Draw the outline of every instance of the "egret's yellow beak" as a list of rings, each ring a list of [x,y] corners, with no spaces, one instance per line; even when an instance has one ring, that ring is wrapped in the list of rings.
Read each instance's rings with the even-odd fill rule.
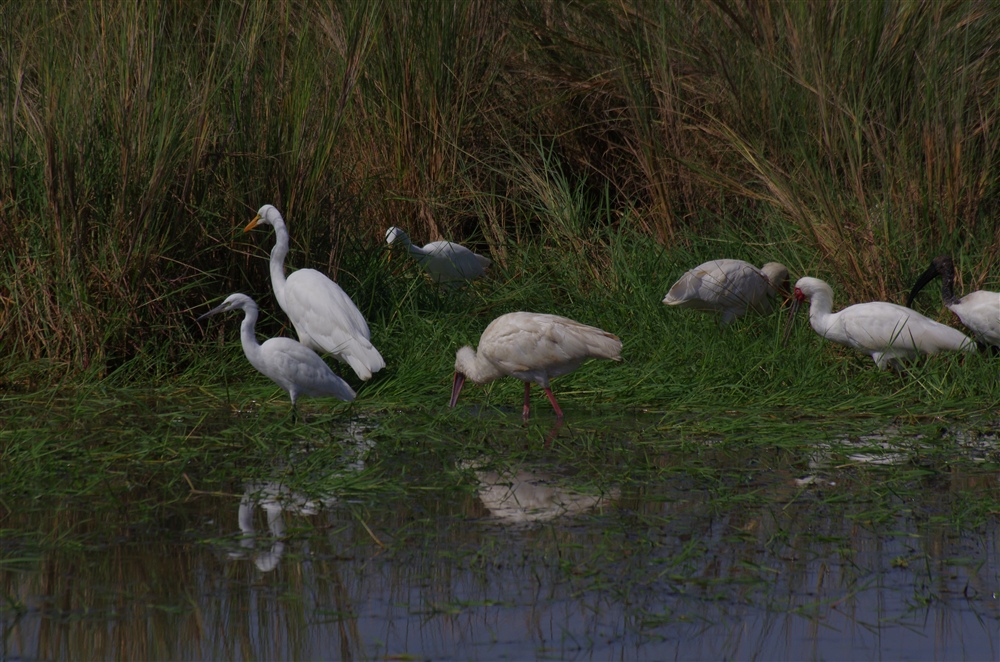
[[[259,213],[248,224],[244,229],[244,232],[250,231],[252,229],[256,227],[261,218]]]

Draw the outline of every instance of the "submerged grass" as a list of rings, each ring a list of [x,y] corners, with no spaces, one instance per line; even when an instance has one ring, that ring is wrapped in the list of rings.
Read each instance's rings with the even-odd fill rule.
[[[482,614],[545,613],[554,605],[577,604],[599,620],[586,637],[601,629],[599,616],[622,607],[628,636],[666,637],[673,627],[696,620],[700,629],[727,621],[738,608],[829,619],[831,602],[861,608],[874,590],[879,605],[896,604],[901,593],[941,602],[965,583],[987,593],[996,584],[991,548],[1000,500],[996,417],[955,422],[880,413],[816,418],[783,409],[692,407],[646,414],[568,393],[567,420],[560,426],[547,411],[521,423],[518,388],[494,390],[488,398],[501,406],[371,408],[305,401],[297,423],[273,388],[247,382],[231,385],[228,400],[219,389],[181,388],[175,382],[140,391],[100,387],[5,398],[0,450],[5,479],[0,482],[0,616],[13,632],[41,620],[84,631],[141,620],[153,629],[99,651],[137,654],[186,630],[214,633],[205,641],[253,641],[263,657],[283,657],[276,642],[260,641],[255,613],[281,614],[269,631],[290,633],[328,622],[365,653],[366,618],[420,621],[420,628],[455,627]],[[416,386],[386,378],[370,386],[386,403]],[[582,510],[556,519],[527,519],[554,499]],[[986,629],[993,626],[987,600],[967,590],[961,609],[986,610]],[[162,651],[166,657],[214,656],[180,649]],[[503,505],[495,497],[516,486],[524,491]],[[282,504],[281,528],[273,528],[274,504]],[[244,503],[256,532],[247,533]],[[433,399],[421,389],[414,400]]]

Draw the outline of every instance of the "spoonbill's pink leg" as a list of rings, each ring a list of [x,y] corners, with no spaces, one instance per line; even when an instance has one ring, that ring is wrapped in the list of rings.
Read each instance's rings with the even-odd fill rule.
[[[526,420],[529,418],[530,404],[530,382],[525,382],[524,398],[522,419]]]
[[[555,411],[557,418],[562,419],[563,417],[563,413],[559,406],[553,393],[551,389],[545,386],[545,391]]]

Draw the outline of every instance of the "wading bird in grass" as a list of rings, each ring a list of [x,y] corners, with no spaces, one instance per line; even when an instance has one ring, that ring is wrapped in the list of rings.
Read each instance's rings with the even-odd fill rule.
[[[481,335],[478,351],[469,346],[459,349],[456,356],[454,380],[449,407],[455,407],[466,378],[478,384],[485,384],[505,376],[515,377],[525,383],[523,417],[528,419],[530,404],[530,385],[535,382],[544,389],[559,419],[563,414],[550,387],[550,380],[573,371],[589,358],[599,358],[620,361],[621,341],[612,334],[561,316],[524,312],[516,312],[503,315],[492,321]]]
[[[298,269],[285,279],[284,261],[289,249],[289,236],[282,216],[274,206],[268,204],[261,207],[254,219],[245,227],[244,233],[260,225],[272,225],[276,234],[276,243],[270,255],[270,274],[275,297],[295,329],[301,343],[316,352],[327,353],[350,366],[361,380],[369,380],[373,374],[385,366],[383,358],[371,342],[368,324],[350,297],[334,282],[319,271],[312,269]]]
[[[354,401],[355,393],[347,383],[333,372],[327,364],[312,350],[297,341],[283,337],[270,338],[260,345],[255,336],[255,326],[258,316],[258,307],[254,300],[246,295],[238,293],[229,296],[222,304],[198,317],[198,321],[215,314],[240,309],[244,310],[244,318],[241,325],[241,344],[245,355],[253,367],[276,383],[289,394],[294,410],[298,396],[310,396],[314,397],[331,396],[344,401]]]
[[[808,300],[810,305],[809,320],[812,327],[820,336],[870,355],[880,369],[886,368],[889,363],[912,359],[921,354],[933,354],[944,351],[975,351],[975,343],[958,330],[936,322],[908,308],[887,302],[871,302],[852,305],[836,313],[832,313],[833,291],[828,284],[816,278],[804,277],[796,282],[784,339],[787,340],[796,311],[802,302]]]
[[[414,245],[404,231],[396,227],[390,227],[386,233],[386,242],[390,247],[398,241],[428,274],[435,283],[457,285],[480,278],[491,264],[491,260],[475,253],[462,245],[448,241],[438,241],[429,243],[422,247]]]
[[[663,300],[664,304],[683,307],[705,312],[721,314],[720,326],[725,326],[749,310],[768,315],[772,310],[772,299],[787,290],[788,270],[781,263],[768,262],[760,269],[742,260],[721,259],[706,262],[684,273],[672,286]]]
[[[936,277],[940,276],[942,280],[942,298],[946,307],[953,312],[981,345],[992,347],[994,352],[1000,351],[1000,292],[980,290],[968,294],[960,298],[953,293],[955,267],[951,256],[943,255],[933,259],[930,265],[915,283],[907,299],[907,307],[911,306],[916,296],[923,287]]]

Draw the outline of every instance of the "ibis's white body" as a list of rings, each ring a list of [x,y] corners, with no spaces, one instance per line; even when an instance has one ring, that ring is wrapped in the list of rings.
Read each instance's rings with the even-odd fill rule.
[[[724,326],[751,310],[761,314],[769,314],[772,310],[772,300],[785,285],[788,275],[787,269],[779,263],[767,263],[760,269],[742,260],[722,259],[706,262],[684,273],[672,286],[662,303],[721,315],[720,324]]]
[[[921,354],[933,354],[944,351],[975,351],[975,343],[960,331],[934,321],[906,307],[886,302],[872,302],[852,305],[836,313],[832,312],[833,291],[831,287],[822,280],[806,277],[797,281],[794,294],[797,302],[808,299],[810,304],[809,318],[811,327],[822,337],[871,355],[878,367],[884,369],[891,360],[911,360]]]
[[[967,294],[955,302],[947,306],[972,333],[975,338],[985,344],[1000,348],[1000,292],[980,290]]]
[[[491,322],[481,336],[478,351],[468,346],[459,349],[456,356],[455,375],[451,406],[454,406],[466,378],[478,384],[484,384],[504,376],[511,376],[525,382],[524,416],[528,417],[530,384],[535,382],[545,390],[558,416],[563,416],[550,387],[550,381],[574,370],[590,357],[620,361],[621,342],[615,335],[564,317],[554,315],[524,312],[516,312],[500,316]]]
[[[491,260],[474,252],[460,244],[448,241],[435,241],[420,247],[413,244],[407,234],[399,228],[392,227],[387,230],[386,241],[390,246],[396,242],[400,242],[427,273],[436,284],[458,284],[480,278],[491,264]]]
[[[286,278],[284,268],[284,261],[289,249],[289,236],[282,217],[276,208],[265,204],[244,231],[262,224],[272,225],[276,233],[276,242],[270,256],[270,274],[276,300],[291,322],[302,344],[318,352],[327,353],[350,366],[361,380],[367,380],[386,365],[383,358],[370,341],[370,331],[366,321],[352,300],[336,283],[320,272],[313,269],[299,269]]]
[[[955,270],[954,264],[950,256],[937,256],[916,282],[909,296],[907,305],[911,305],[916,295],[929,281],[938,276],[942,277],[942,298],[947,308],[955,314],[966,328],[970,330],[976,340],[986,345],[1000,347],[1000,292],[981,290],[970,293],[960,298],[953,293],[953,286]]]
[[[319,355],[299,342],[285,337],[270,338],[260,345],[255,336],[255,326],[258,316],[258,306],[250,297],[242,294],[232,294],[224,302],[201,317],[242,308],[245,314],[241,327],[241,344],[245,355],[253,367],[273,381],[289,394],[293,408],[299,396],[332,396],[345,401],[354,401],[355,393],[349,385],[332,371]]]

